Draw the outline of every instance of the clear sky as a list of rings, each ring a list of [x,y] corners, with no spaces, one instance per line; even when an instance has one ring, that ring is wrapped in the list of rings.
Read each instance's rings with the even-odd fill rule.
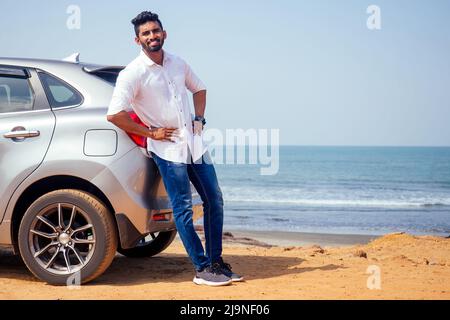
[[[0,56],[29,57],[59,59],[80,51],[82,61],[106,64],[127,65],[140,51],[134,43],[134,34],[130,20],[141,11],[150,10],[158,13],[168,34],[165,49],[184,58],[208,86],[208,99],[206,116],[209,126],[221,129],[231,128],[279,128],[281,144],[320,145],[397,145],[450,146],[450,0],[421,1],[415,0],[316,0],[304,1],[298,0],[156,1],[48,1],[0,0]],[[377,5],[381,10],[381,30],[369,30],[366,23],[370,15],[366,12],[368,5]],[[71,15],[65,12],[69,5],[77,5],[81,11],[80,29],[69,30],[65,24]]]

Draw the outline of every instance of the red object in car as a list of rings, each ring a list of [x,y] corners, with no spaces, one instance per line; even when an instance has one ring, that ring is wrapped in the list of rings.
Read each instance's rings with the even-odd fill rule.
[[[140,147],[147,149],[147,138],[143,136],[138,135],[129,133],[127,131],[128,136],[132,139],[134,143]],[[131,118],[134,122],[147,128],[148,128],[141,120],[136,114],[135,112],[131,111],[129,112],[128,112]]]

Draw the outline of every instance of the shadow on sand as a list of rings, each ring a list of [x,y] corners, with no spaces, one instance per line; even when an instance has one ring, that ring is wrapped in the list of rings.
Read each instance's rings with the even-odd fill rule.
[[[126,286],[139,284],[163,282],[172,283],[191,281],[194,275],[194,269],[187,255],[167,253],[161,253],[160,255],[148,258],[128,258],[121,255],[117,254],[110,267],[98,278],[86,285],[107,285]],[[233,271],[245,276],[246,280],[264,279],[291,274],[298,274],[317,270],[328,271],[339,269],[344,267],[331,264],[318,267],[302,267],[303,259],[295,257],[264,256],[246,255],[225,255],[224,259],[233,266]],[[8,278],[25,280],[30,281],[36,281],[19,256],[14,256],[11,252],[0,250],[0,278]]]

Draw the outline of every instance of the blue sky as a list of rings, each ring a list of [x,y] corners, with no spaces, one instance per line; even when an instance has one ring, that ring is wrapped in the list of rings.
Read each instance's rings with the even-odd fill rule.
[[[182,57],[189,62],[208,87],[207,117],[209,126],[221,129],[232,128],[279,128],[281,144],[320,145],[397,145],[450,146],[450,1],[378,0],[252,1],[248,0],[210,1],[134,1],[118,3],[110,1],[18,1],[2,0],[0,26],[0,56],[51,58],[59,59],[78,51],[82,61],[109,64],[125,65],[139,53],[139,48],[134,43],[131,19],[142,10],[150,10],[159,14],[168,33],[165,49]],[[369,16],[365,10],[372,4],[381,7],[381,30],[369,30],[365,24]],[[81,11],[81,29],[69,30],[65,24],[70,15],[66,13],[68,5],[78,5]]]

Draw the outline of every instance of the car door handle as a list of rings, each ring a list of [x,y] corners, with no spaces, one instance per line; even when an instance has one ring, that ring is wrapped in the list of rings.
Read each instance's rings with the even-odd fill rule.
[[[37,130],[18,130],[16,131],[11,131],[7,133],[4,134],[4,137],[7,138],[24,138],[35,137],[40,135],[40,132]]]

